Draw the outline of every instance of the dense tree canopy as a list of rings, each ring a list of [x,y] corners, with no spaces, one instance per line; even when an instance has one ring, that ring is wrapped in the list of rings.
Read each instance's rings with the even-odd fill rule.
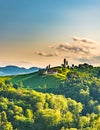
[[[0,130],[100,130],[100,79],[99,75],[100,69],[95,67],[94,69],[93,67],[89,68],[84,67],[82,68],[73,68],[69,69],[68,73],[66,73],[66,79],[60,82],[57,90],[54,89],[56,88],[48,89],[48,85],[47,87],[44,93],[40,92],[36,92],[35,90],[27,88],[24,88],[24,87],[23,83],[18,84],[14,84],[9,81],[10,80],[1,81],[0,84]],[[60,73],[64,74],[66,70],[65,66],[64,68],[60,68],[59,73]]]

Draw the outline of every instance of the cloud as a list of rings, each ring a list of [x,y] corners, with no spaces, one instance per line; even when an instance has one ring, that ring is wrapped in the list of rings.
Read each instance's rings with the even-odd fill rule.
[[[31,64],[33,62],[25,61],[20,61],[17,63],[26,64]]]
[[[49,57],[58,56],[58,52],[51,53],[41,52],[37,52],[39,51],[35,52],[35,54],[42,56]]]
[[[78,58],[80,54],[81,57],[81,55],[84,56],[82,55],[87,56],[87,55],[90,56],[92,55],[92,52],[95,48],[94,44],[96,43],[91,40],[80,38],[76,37],[72,37],[72,38],[74,42],[75,43],[68,43],[68,42],[63,44],[63,43],[59,45],[58,45],[56,49],[58,49],[60,51],[64,51],[68,54],[69,53],[73,54],[77,54]]]
[[[86,38],[73,37],[72,36],[73,41],[78,42],[90,44],[95,44],[95,42]]]
[[[75,37],[72,38],[74,42],[70,43],[66,42],[68,43],[63,43],[59,44],[56,48],[58,51],[59,52],[64,56],[70,57],[68,59],[72,60],[70,61],[75,61],[80,62],[78,61],[83,62],[94,63],[98,63],[100,60],[100,54],[99,56],[100,52],[99,54],[96,50],[96,43],[94,42],[92,42],[92,40],[83,39]]]
[[[82,38],[72,37],[73,41],[74,42],[69,42],[58,44],[56,44],[52,46],[48,46],[48,50],[47,48],[46,50],[42,52],[38,52],[38,51],[34,53],[40,56],[49,57],[59,56],[59,58],[63,58],[65,57],[71,62],[73,61],[74,63],[85,62],[92,64],[96,63],[99,64],[100,59],[100,55],[98,54],[100,54],[96,49],[96,42],[91,41],[93,40],[89,40],[86,38]]]
[[[74,43],[76,44],[68,43],[64,43],[66,44],[61,44],[56,48],[63,51],[77,53],[77,54],[81,53],[85,54],[89,54],[91,49],[95,49],[94,48],[87,46],[85,46],[81,44],[78,44]]]
[[[48,48],[54,49],[54,46],[50,46],[49,44]]]
[[[100,55],[98,55],[94,56],[96,55],[89,57],[84,58],[86,57],[84,57],[77,59],[81,62],[87,62],[91,64],[93,64],[100,63]]]
[[[93,57],[97,60],[100,61],[100,55]]]

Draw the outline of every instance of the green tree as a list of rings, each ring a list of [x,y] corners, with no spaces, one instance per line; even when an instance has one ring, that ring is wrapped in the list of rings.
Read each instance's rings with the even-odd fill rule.
[[[3,113],[2,111],[0,115],[1,119],[1,124],[3,122],[7,122],[7,116],[5,111],[3,111]]]
[[[79,126],[81,129],[84,128],[89,127],[90,123],[90,117],[83,116],[81,117],[80,118],[79,122]]]
[[[11,122],[5,122],[0,125],[0,130],[13,130],[13,126],[12,126]]]
[[[28,109],[26,109],[26,117],[30,119],[33,119],[34,118],[32,110]]]

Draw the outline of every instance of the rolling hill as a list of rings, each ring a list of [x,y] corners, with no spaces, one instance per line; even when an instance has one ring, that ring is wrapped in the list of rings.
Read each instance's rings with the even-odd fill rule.
[[[66,74],[71,70],[66,68],[64,69],[61,68],[63,67],[54,67],[56,68],[51,68],[54,69],[58,72],[55,74],[47,74],[39,75],[39,71],[33,73],[27,74],[14,75],[10,76],[2,76],[0,77],[0,81],[3,81],[8,80],[14,84],[21,84],[21,83],[25,86],[23,87],[29,88],[36,89],[34,90],[45,91],[43,90],[47,88],[48,89],[54,88],[56,89],[59,85],[60,83],[66,79]]]
[[[55,91],[56,91],[58,87],[59,87],[61,83],[65,82],[66,80],[70,80],[67,78],[71,76],[75,74],[73,73],[77,73],[76,76],[78,76],[84,79],[84,77],[88,77],[86,78],[91,81],[91,76],[94,80],[94,78],[97,78],[97,73],[99,73],[100,67],[93,67],[92,69],[90,65],[90,68],[86,67],[68,68],[64,68],[59,66],[57,67],[51,68],[52,71],[52,69],[56,71],[58,73],[51,73],[49,74],[45,73],[41,75],[39,75],[39,71],[37,72],[32,73],[28,74],[24,74],[11,76],[1,77],[0,80],[6,80],[6,79],[10,81],[14,84],[23,84],[25,88],[30,88],[41,91],[46,91],[46,92],[50,91],[51,88],[55,89]]]
[[[24,129],[29,130],[45,130],[43,129],[50,130],[100,130],[100,67],[95,67],[85,64],[76,67],[75,66],[69,67],[59,67],[49,68],[49,71],[43,70],[34,73],[11,76],[0,77],[0,120],[1,118],[0,130],[4,130],[8,129],[11,130],[15,129],[24,130]],[[37,92],[40,91],[42,92]]]
[[[59,86],[60,82],[66,79],[66,75],[69,71],[69,69],[65,69],[65,72],[64,70],[63,72],[61,67],[57,67],[54,69],[58,71],[57,72],[56,74],[47,74],[39,75],[39,71],[34,73],[19,75],[9,77],[10,81],[13,83],[20,83],[22,82],[26,88],[27,87],[32,88],[37,90],[38,89],[45,89],[47,86],[48,90],[50,88],[57,88]]]

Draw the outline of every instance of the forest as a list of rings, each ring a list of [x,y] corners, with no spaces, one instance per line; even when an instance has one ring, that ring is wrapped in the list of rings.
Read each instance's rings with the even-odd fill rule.
[[[100,67],[93,67],[89,66],[87,67],[83,65],[84,66],[78,67],[67,68],[65,67],[57,67],[55,68],[58,73],[57,74],[64,78],[60,81],[57,87],[51,87],[51,88],[47,86],[43,87],[39,86],[41,87],[36,86],[36,88],[26,87],[25,88],[24,83],[12,82],[11,78],[5,77],[0,77],[0,130],[100,130]],[[42,77],[45,75],[41,76]]]

